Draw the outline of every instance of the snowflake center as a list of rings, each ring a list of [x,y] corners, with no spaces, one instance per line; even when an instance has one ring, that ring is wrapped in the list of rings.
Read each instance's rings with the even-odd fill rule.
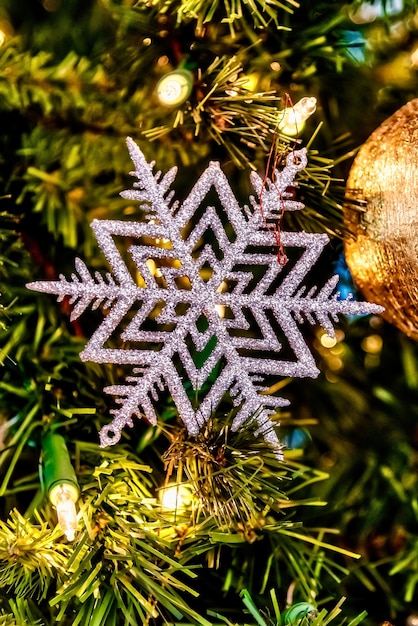
[[[112,271],[105,278],[96,272],[93,276],[83,262],[76,258],[76,272],[69,281],[62,275],[58,281],[29,283],[29,288],[69,298],[73,306],[72,319],[77,319],[89,306],[109,311],[80,355],[83,360],[133,366],[124,383],[106,387],[104,391],[117,397],[112,422],[100,430],[101,446],[118,442],[125,425],[133,426],[133,417],[145,418],[152,424],[157,424],[157,408],[164,394],[170,394],[190,435],[198,435],[219,407],[232,406],[234,415],[232,431],[243,428],[251,419],[281,459],[281,447],[271,416],[289,401],[265,393],[278,377],[315,377],[319,372],[298,326],[304,322],[319,323],[328,334],[333,335],[333,324],[341,313],[379,312],[382,307],[340,299],[335,290],[338,278],[333,276],[320,290],[314,287],[306,293],[302,282],[328,241],[327,235],[280,232],[280,243],[287,249],[296,248],[302,251],[297,261],[282,276],[274,240],[265,220],[289,210],[299,210],[304,206],[288,195],[295,176],[307,164],[304,150],[287,155],[284,169],[273,174],[273,182],[252,174],[251,180],[258,198],[250,197],[250,206],[240,207],[225,176],[217,163],[210,163],[181,206],[170,189],[176,174],[175,167],[164,175],[154,171],[136,144],[127,139],[137,179],[133,189],[122,193],[123,197],[139,202],[144,210],[156,215],[143,222],[93,220],[92,229]],[[136,243],[127,246],[130,262],[126,265],[117,244],[122,240]],[[119,334],[123,347],[114,347]],[[133,261],[136,268],[133,274],[128,270]],[[214,207],[214,194],[219,202]]]

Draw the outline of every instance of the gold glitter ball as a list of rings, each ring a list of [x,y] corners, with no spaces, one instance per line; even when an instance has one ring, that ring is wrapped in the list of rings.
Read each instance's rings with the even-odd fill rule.
[[[345,252],[347,263],[356,284],[366,298],[385,307],[383,317],[411,338],[418,341],[418,98],[402,107],[376,129],[361,148],[353,164],[348,177],[344,210],[344,219],[349,231],[345,238]]]

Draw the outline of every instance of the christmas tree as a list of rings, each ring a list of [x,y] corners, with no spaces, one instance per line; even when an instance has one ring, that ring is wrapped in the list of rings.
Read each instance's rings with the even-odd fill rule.
[[[0,4],[1,209],[0,290],[1,295],[0,624],[9,625],[229,624],[235,625],[417,624],[418,563],[416,466],[418,393],[415,230],[416,192],[418,4],[413,0],[363,2],[270,0],[241,2],[98,0],[3,0]]]

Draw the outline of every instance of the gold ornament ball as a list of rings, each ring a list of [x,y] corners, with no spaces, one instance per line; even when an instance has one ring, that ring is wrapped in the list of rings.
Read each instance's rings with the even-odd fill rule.
[[[413,339],[418,340],[418,98],[401,108],[376,129],[361,148],[353,164],[348,177],[344,210],[344,221],[348,231],[344,240],[346,260],[354,281],[366,299],[384,306],[383,317]]]

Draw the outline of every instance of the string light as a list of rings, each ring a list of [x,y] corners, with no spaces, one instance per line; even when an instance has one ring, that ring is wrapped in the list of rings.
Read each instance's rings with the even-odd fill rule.
[[[323,346],[327,348],[333,348],[337,343],[337,339],[335,336],[333,337],[325,333],[321,335],[320,339],[322,346]]]
[[[363,24],[370,23],[376,20],[376,18],[381,18],[390,15],[395,15],[399,13],[403,10],[403,4],[402,0],[393,0],[388,3],[384,2],[378,3],[364,2],[359,6],[355,5],[355,10],[348,10],[348,15],[352,22],[356,24]]]
[[[370,354],[378,354],[382,351],[383,345],[383,341],[381,336],[376,334],[371,334],[363,339],[361,346],[364,351]]]
[[[279,113],[280,118],[278,125],[279,130],[284,134],[290,136],[296,136],[302,129],[306,120],[315,112],[317,100],[315,97],[304,97],[293,105],[292,107],[287,107]]]
[[[57,512],[58,522],[68,541],[73,541],[77,530],[77,522],[76,503],[79,497],[79,488],[74,469],[71,463],[67,447],[64,438],[56,432],[47,432],[42,439],[43,463],[43,473],[46,492],[51,503],[55,507]]]
[[[11,25],[8,21],[0,19],[0,46],[2,46],[13,34],[13,30]]]
[[[215,309],[220,318],[224,318],[225,316],[226,307],[225,306],[220,304],[215,304]],[[223,281],[217,289],[217,293],[223,293],[227,292],[228,288],[226,281]]]
[[[414,68],[417,68],[418,66],[418,47],[417,47],[412,51],[411,56],[411,63]]]
[[[193,85],[193,74],[187,70],[180,68],[163,76],[159,81],[156,88],[156,93],[159,101],[163,106],[172,107],[178,106],[186,101],[191,93]]]
[[[160,490],[159,495],[160,502],[163,508],[166,509],[175,511],[184,510],[190,507],[192,499],[192,494],[190,488],[184,485],[170,484]]]
[[[78,489],[69,484],[59,484],[50,491],[49,498],[52,505],[55,506],[57,512],[58,522],[68,541],[73,541],[78,527],[77,520],[77,515],[75,503],[77,502],[79,494]]]

